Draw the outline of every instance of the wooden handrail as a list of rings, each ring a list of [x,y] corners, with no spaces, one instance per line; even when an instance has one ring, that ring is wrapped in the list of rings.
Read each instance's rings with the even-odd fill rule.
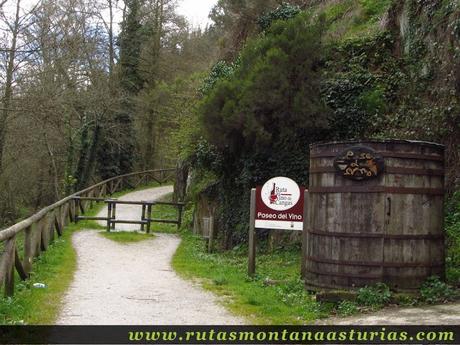
[[[177,169],[160,169],[132,173],[114,177],[96,184],[69,196],[43,209],[26,219],[0,231],[0,242],[5,242],[5,249],[0,258],[0,284],[5,283],[5,295],[10,296],[14,295],[14,269],[18,272],[21,279],[26,280],[32,269],[33,258],[39,256],[42,251],[46,251],[49,245],[53,242],[55,235],[62,236],[65,226],[78,217],[79,209],[83,211],[86,203],[90,203],[94,200],[102,198],[124,188],[123,183],[133,188],[149,180],[164,182]],[[21,260],[17,247],[16,236],[23,231],[24,232],[23,255]],[[128,178],[139,177],[133,187]]]
[[[0,243],[10,238],[29,227],[46,216],[48,213],[65,204],[77,197],[92,191],[98,187],[100,187],[114,181],[129,177],[147,174],[161,172],[171,172],[176,170],[174,169],[161,169],[157,170],[150,170],[122,175],[111,178],[89,187],[83,190],[73,194],[47,207],[46,207],[30,217],[5,229],[0,231]]]

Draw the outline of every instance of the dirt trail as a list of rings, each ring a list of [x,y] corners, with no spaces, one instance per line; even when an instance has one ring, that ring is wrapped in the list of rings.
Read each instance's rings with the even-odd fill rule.
[[[96,231],[83,231],[74,234],[73,241],[78,257],[78,268],[71,286],[64,299],[64,305],[57,323],[67,325],[193,325],[244,324],[243,320],[232,315],[221,306],[214,295],[177,276],[171,266],[171,260],[180,243],[180,239],[176,235],[159,234],[152,240],[131,244],[120,244],[104,238]],[[120,199],[127,200],[154,200],[172,191],[172,187],[163,187],[131,193]],[[140,219],[140,207],[118,206],[117,217],[125,219]],[[138,226],[128,226],[118,227],[125,230],[137,230]],[[104,215],[107,210],[102,210],[100,214]]]
[[[378,312],[371,314],[367,314],[345,318],[331,318],[318,322],[318,324],[329,325],[460,325],[460,304],[456,303],[457,304],[450,304],[433,306],[406,308],[386,308]]]

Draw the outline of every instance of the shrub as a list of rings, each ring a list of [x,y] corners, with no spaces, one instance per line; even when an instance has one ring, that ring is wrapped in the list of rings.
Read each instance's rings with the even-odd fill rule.
[[[357,302],[361,305],[373,308],[381,308],[390,301],[391,296],[391,292],[388,286],[382,283],[379,283],[374,286],[367,286],[358,290]]]
[[[274,22],[278,20],[288,20],[298,15],[301,11],[299,7],[294,5],[288,4],[282,4],[276,9],[260,17],[258,21],[258,24],[262,30],[262,31],[266,31],[272,24]]]
[[[454,295],[454,290],[448,285],[440,280],[438,276],[434,276],[429,278],[423,285],[420,291],[422,301],[430,304],[441,303],[448,301],[452,299]]]
[[[460,285],[460,192],[456,192],[449,201],[446,206],[446,221],[447,247],[448,245],[446,262],[447,266],[447,278],[449,283],[456,285]]]
[[[357,313],[358,311],[358,307],[356,303],[352,301],[349,301],[345,300],[340,302],[337,308],[337,314],[340,316],[349,316]]]

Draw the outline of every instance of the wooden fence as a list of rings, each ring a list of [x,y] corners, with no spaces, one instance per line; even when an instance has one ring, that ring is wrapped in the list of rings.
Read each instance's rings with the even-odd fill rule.
[[[79,211],[83,211],[93,202],[87,198],[102,198],[127,188],[135,188],[140,185],[155,181],[161,183],[168,181],[175,175],[176,169],[163,169],[138,172],[115,177],[99,183],[65,198],[47,207],[30,217],[10,227],[0,231],[0,242],[3,246],[3,252],[0,258],[0,284],[5,283],[5,296],[13,296],[15,287],[15,270],[22,280],[26,280],[32,270],[33,257],[38,257],[54,241],[55,235],[62,236],[64,229],[70,222],[75,221]],[[20,236],[23,243],[20,247],[17,240]]]
[[[83,215],[75,215],[75,221],[77,222],[81,220],[87,220],[102,221],[106,222],[107,233],[114,229],[116,224],[137,224],[141,225],[141,231],[145,231],[145,226],[148,234],[151,230],[151,223],[155,223],[176,224],[179,230],[182,223],[182,218],[183,208],[185,207],[185,203],[179,203],[155,201],[125,201],[114,199],[110,199],[90,197],[81,197],[79,196],[74,198],[79,206],[77,209],[79,209]],[[117,205],[133,205],[142,206],[142,211],[138,220],[121,219],[117,219],[116,215]],[[98,202],[103,202],[107,204],[107,217],[89,216],[84,216],[85,210],[81,205],[83,201]],[[174,207],[177,209],[177,219],[166,219],[152,218],[153,207],[156,205],[164,205]]]

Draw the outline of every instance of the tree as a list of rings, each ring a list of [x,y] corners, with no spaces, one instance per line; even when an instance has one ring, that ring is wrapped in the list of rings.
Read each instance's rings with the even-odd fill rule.
[[[14,75],[17,67],[17,63],[16,59],[18,54],[17,50],[21,32],[24,25],[30,17],[30,13],[21,14],[21,9],[20,0],[17,0],[16,3],[13,22],[10,22],[4,12],[2,12],[3,22],[7,28],[9,34],[6,39],[10,42],[9,47],[5,52],[6,53],[5,78],[5,83],[3,87],[2,108],[0,112],[0,175],[2,174],[3,168],[3,158],[5,147],[5,140],[7,133],[8,118],[9,118],[11,110],[11,104],[13,96],[13,91]],[[6,2],[2,2],[2,6]]]
[[[120,87],[120,94],[121,100],[119,109],[114,111],[113,118],[111,125],[105,132],[105,141],[102,146],[98,151],[98,171],[103,178],[108,178],[116,175],[128,173],[132,171],[136,157],[133,121],[135,110],[134,98],[141,90],[144,83],[139,69],[142,39],[141,9],[142,5],[141,0],[130,0],[125,3],[126,6],[119,39],[119,47],[120,51],[118,84]]]
[[[227,60],[233,60],[242,48],[247,39],[258,32],[258,18],[266,12],[276,7],[278,1],[274,0],[219,0],[216,5],[212,10],[209,16],[214,23],[213,30],[217,31],[221,37],[221,57]]]
[[[265,35],[249,43],[242,53],[240,61],[231,78],[218,83],[204,100],[202,105],[203,125],[207,132],[210,142],[222,150],[227,149],[233,152],[270,147],[297,132],[308,132],[312,135],[327,126],[328,120],[324,105],[320,98],[320,74],[318,70],[321,57],[321,24],[311,25],[309,16],[300,15],[291,21],[275,24]]]

